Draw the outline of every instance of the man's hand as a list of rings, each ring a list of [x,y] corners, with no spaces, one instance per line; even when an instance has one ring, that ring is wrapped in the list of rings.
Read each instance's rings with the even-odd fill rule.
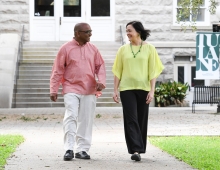
[[[98,83],[97,81],[96,88],[97,91],[102,91],[105,87],[102,83]]]
[[[51,93],[50,95],[50,99],[55,102],[56,102],[57,98],[58,95],[55,93]]]

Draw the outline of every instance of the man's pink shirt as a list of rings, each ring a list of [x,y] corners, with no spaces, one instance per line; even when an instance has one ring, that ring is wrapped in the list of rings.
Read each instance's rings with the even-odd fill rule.
[[[71,93],[75,93],[84,95],[95,94],[97,93],[96,88],[96,83],[97,81],[101,83],[106,87],[106,73],[104,61],[100,53],[96,47],[92,44],[88,42],[85,45],[81,46],[79,44],[74,38],[72,41],[68,42],[61,47],[55,59],[50,80],[50,93],[57,93],[61,83],[63,88],[62,94]],[[96,76],[97,78],[99,80],[96,80]]]

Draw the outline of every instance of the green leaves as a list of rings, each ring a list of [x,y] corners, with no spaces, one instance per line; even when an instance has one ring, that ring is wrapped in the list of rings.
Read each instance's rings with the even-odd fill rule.
[[[188,84],[187,83],[183,84],[182,83],[178,83],[174,81],[175,82],[171,82],[163,83],[159,85],[155,88],[155,94],[154,92],[156,106],[159,107],[164,107],[175,104],[175,105],[179,104],[181,105],[186,96],[186,92],[188,88]]]
[[[178,0],[177,7],[177,12],[176,19],[178,24],[181,24],[181,29],[185,31],[187,27],[189,27],[193,30],[191,31],[195,31],[197,30],[196,23],[198,16],[201,12],[201,7],[204,6],[204,0]],[[210,6],[209,4],[208,10],[210,13],[211,14],[215,14],[216,10],[217,3],[216,0],[209,0]]]

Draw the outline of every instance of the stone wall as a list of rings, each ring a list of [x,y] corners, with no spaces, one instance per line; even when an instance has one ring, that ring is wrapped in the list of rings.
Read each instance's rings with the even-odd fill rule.
[[[125,27],[127,23],[133,20],[137,20],[141,21],[146,28],[151,30],[151,35],[148,40],[151,41],[196,41],[195,33],[190,30],[186,30],[186,32],[181,31],[181,27],[173,26],[173,0],[158,0],[154,1],[146,0],[139,1],[141,0],[115,0],[116,7],[115,8],[115,15],[116,23],[115,21],[116,33],[116,40],[120,42],[120,24],[123,28],[123,31],[125,31]],[[212,31],[212,24],[210,26],[202,27],[197,27],[199,31]],[[210,18],[211,23],[219,23],[217,18],[216,15],[211,15]]]
[[[24,38],[25,40],[29,40],[29,0],[0,0],[0,34],[7,33],[13,33],[21,35],[23,24],[24,26]]]

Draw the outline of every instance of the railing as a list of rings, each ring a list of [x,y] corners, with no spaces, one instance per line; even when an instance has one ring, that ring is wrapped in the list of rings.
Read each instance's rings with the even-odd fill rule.
[[[217,113],[220,112],[220,86],[200,86],[198,85],[194,87],[194,92],[192,106],[192,113],[195,113],[195,104],[218,104]]]
[[[22,27],[22,31],[21,38],[19,42],[18,47],[17,59],[15,73],[14,81],[14,85],[13,98],[14,98],[12,106],[14,108],[16,108],[16,103],[17,87],[17,81],[19,77],[19,69],[20,61],[22,58],[23,41],[24,37],[23,38],[24,34],[24,24]]]
[[[121,44],[124,45],[125,44],[123,36],[122,26],[120,24],[120,32],[121,40]]]

